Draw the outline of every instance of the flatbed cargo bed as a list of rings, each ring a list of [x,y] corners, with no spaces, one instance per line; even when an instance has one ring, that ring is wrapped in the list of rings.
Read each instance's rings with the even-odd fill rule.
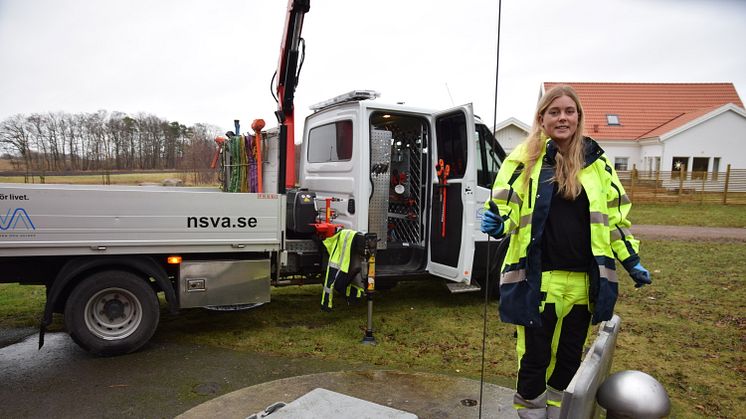
[[[135,186],[12,184],[0,184],[0,255],[7,256],[184,253],[276,251],[280,249],[285,220],[285,197],[277,194],[237,193],[224,193],[217,189],[149,186]]]

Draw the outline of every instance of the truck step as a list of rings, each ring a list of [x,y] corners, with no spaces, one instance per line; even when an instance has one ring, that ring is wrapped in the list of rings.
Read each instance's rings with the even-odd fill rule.
[[[451,293],[461,293],[481,291],[481,288],[479,285],[475,284],[459,283],[450,282],[446,284],[448,288]]]

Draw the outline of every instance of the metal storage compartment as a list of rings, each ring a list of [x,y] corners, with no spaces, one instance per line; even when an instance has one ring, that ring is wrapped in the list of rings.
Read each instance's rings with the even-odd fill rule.
[[[257,260],[194,261],[186,261],[182,263],[180,269],[179,288],[180,308],[258,304],[270,302],[270,259]]]

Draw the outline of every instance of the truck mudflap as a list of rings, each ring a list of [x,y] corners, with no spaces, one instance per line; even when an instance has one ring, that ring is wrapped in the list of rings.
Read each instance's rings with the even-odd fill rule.
[[[54,309],[61,295],[74,281],[79,280],[81,275],[101,267],[120,267],[126,270],[136,270],[149,277],[154,279],[159,288],[164,292],[171,313],[176,314],[178,310],[178,302],[175,290],[169,280],[168,275],[161,265],[155,262],[152,258],[144,256],[136,257],[129,256],[125,257],[83,257],[71,260],[65,264],[58,274],[51,286],[47,291],[47,298],[39,332],[39,350],[44,346],[44,336],[48,326],[52,323]]]

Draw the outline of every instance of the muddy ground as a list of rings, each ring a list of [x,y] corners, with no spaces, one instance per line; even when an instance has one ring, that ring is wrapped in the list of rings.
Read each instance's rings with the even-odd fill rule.
[[[181,345],[165,343],[152,343],[135,353],[119,357],[97,358],[81,350],[65,333],[48,333],[43,349],[39,350],[37,335],[31,335],[18,343],[0,348],[0,418],[104,418],[135,417],[146,418],[173,417],[215,397],[246,387],[282,378],[331,371],[355,369],[343,363],[325,362],[308,359],[290,359],[195,345]]]

